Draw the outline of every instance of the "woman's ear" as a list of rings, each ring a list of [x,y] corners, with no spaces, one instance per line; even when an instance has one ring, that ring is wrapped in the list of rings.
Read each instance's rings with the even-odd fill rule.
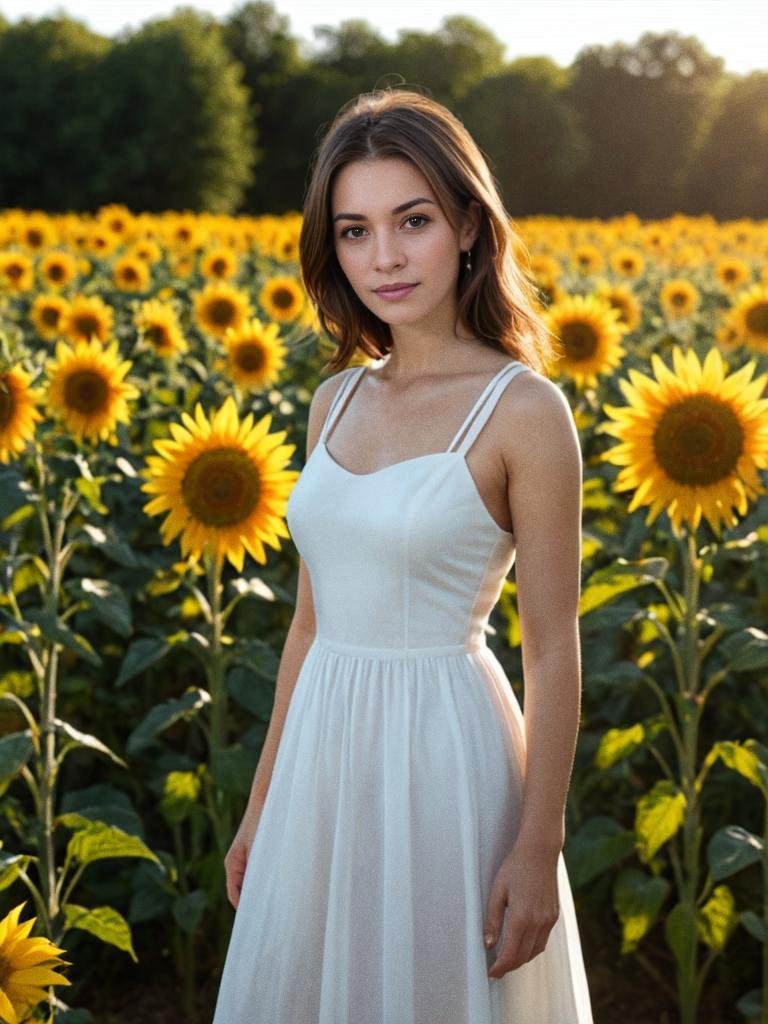
[[[460,235],[460,248],[463,250],[471,249],[479,235],[481,226],[482,214],[481,204],[476,200],[471,200],[467,211],[463,216],[463,223]]]

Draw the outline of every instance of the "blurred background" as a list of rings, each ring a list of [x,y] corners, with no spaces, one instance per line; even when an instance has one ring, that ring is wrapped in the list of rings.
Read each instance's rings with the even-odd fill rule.
[[[0,207],[91,210],[112,201],[136,210],[189,209],[221,213],[282,212],[300,208],[308,155],[318,130],[350,95],[402,81],[424,88],[459,115],[488,155],[513,216],[541,214],[605,217],[631,210],[642,218],[707,213],[722,219],[766,215],[765,169],[768,164],[768,72],[760,3],[557,2],[460,4],[450,14],[443,3],[388,3],[359,17],[360,5],[346,0],[316,6],[296,2],[234,4],[222,2],[181,6],[150,0],[125,5],[82,1],[53,7],[46,3],[4,4],[0,10],[0,82],[4,113],[0,125]]]

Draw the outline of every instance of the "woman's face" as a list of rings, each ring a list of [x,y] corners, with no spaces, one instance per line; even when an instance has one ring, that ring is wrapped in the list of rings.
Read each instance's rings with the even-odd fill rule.
[[[452,316],[455,309],[460,253],[472,245],[477,233],[474,224],[468,224],[457,233],[443,214],[424,176],[413,164],[401,157],[352,161],[338,172],[332,188],[332,221],[335,249],[340,266],[361,302],[383,321],[393,325],[423,321],[433,323],[435,314],[444,310]],[[376,293],[377,288],[402,282],[416,286],[403,298],[387,299]]]

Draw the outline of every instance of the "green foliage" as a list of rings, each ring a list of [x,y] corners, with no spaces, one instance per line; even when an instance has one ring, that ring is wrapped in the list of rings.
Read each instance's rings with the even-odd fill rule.
[[[54,210],[81,209],[112,201],[117,198],[135,208],[162,210],[168,206],[228,212],[237,208],[252,177],[254,132],[249,116],[250,93],[241,82],[242,70],[224,46],[220,25],[188,8],[167,19],[149,23],[127,39],[116,42],[99,37],[68,17],[19,22],[0,34],[0,85],[7,105],[0,129],[0,206],[26,206]]]

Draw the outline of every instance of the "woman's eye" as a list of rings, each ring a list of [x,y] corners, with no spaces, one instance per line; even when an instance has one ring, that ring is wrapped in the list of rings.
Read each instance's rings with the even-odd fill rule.
[[[350,235],[348,232],[366,230],[360,226],[353,225],[342,231],[340,237],[343,238],[348,236],[350,237],[359,238],[359,235]],[[405,223],[413,221],[420,221],[426,223],[430,220],[424,215],[411,215],[405,219]],[[421,227],[422,225],[418,223],[417,227]]]

